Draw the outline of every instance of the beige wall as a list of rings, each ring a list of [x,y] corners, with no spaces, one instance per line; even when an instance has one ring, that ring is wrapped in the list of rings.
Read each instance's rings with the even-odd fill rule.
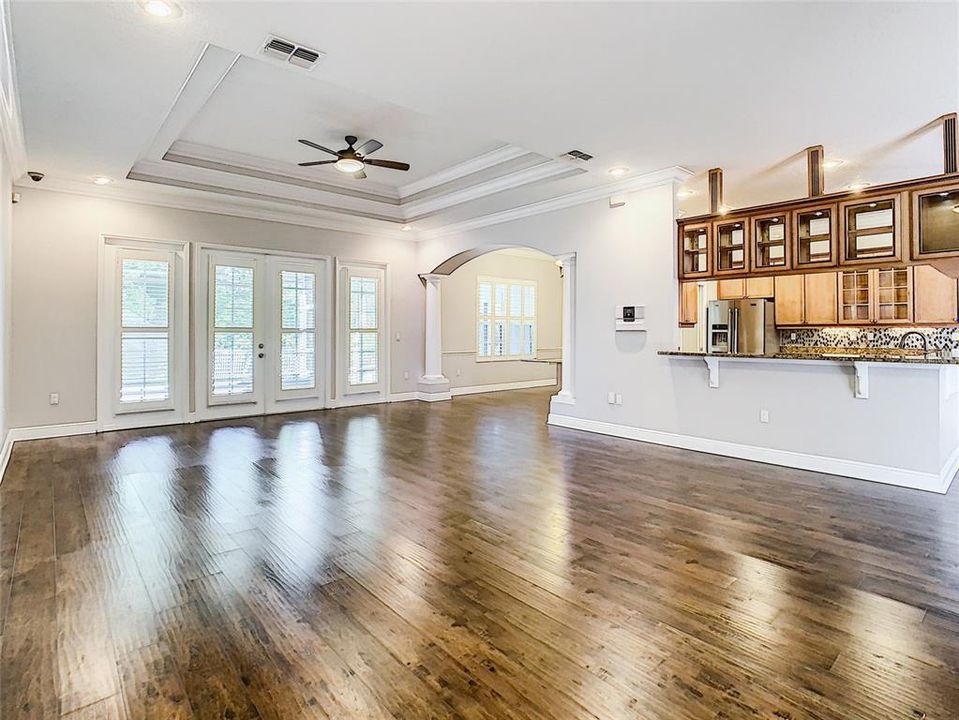
[[[12,261],[16,269],[11,282],[11,385],[8,406],[10,427],[21,427],[91,421],[96,420],[98,247],[101,234],[189,241],[305,252],[347,259],[389,263],[390,300],[393,311],[390,320],[391,393],[416,391],[416,380],[422,372],[423,344],[423,287],[417,276],[416,246],[413,242],[368,237],[285,224],[137,204],[41,190],[22,189],[22,202],[14,207]],[[60,393],[60,404],[52,407],[48,401],[50,392]]]
[[[477,280],[479,276],[537,281],[537,347],[540,354],[549,351],[560,354],[562,338],[562,284],[558,268],[553,258],[545,254],[531,257],[517,255],[513,250],[491,252],[467,263],[442,281],[443,332],[443,369],[453,388],[472,387],[551,379],[556,377],[555,365],[517,361],[476,361],[476,306]]]

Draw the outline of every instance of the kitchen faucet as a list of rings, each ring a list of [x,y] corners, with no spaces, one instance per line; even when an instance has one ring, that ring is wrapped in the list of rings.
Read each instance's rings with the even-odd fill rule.
[[[918,335],[923,340],[924,357],[929,355],[928,337],[925,334],[916,330],[912,330],[904,333],[901,337],[898,345],[900,349],[905,349],[905,342],[908,337],[912,335]]]

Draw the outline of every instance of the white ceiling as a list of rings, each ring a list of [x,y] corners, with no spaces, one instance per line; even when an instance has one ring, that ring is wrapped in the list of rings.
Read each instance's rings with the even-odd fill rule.
[[[691,169],[697,194],[681,204],[688,213],[704,212],[705,169],[724,167],[727,204],[736,206],[800,196],[805,192],[804,165],[796,153],[815,143],[848,162],[827,176],[827,189],[837,189],[857,178],[877,183],[940,172],[941,151],[935,130],[913,137],[926,123],[959,107],[959,16],[956,3],[478,3],[474,4],[214,2],[183,2],[184,17],[161,23],[144,14],[135,2],[13,2],[12,23],[29,164],[56,182],[85,182],[96,173],[123,179],[135,167],[143,177],[188,187],[177,194],[238,194],[302,205],[303,212],[345,213],[395,225],[413,218],[416,227],[436,227],[590,187],[609,187],[608,167],[626,164],[634,176],[679,165]],[[305,177],[341,187],[288,186],[277,181],[161,159],[172,143],[205,156],[218,153],[261,171],[296,173],[295,163],[320,157],[294,142],[301,135],[338,148],[346,131],[385,142],[378,156],[412,163],[410,174],[382,170],[359,184],[327,167]],[[256,59],[256,50],[270,32],[328,53],[310,74]],[[503,146],[512,159],[487,166],[476,174],[450,180],[445,171]],[[216,46],[202,62],[215,77],[218,62],[242,54],[218,86],[192,70],[206,42]],[[575,147],[595,155],[586,172],[550,160]],[[171,191],[159,184],[122,179],[108,191],[135,185],[137,193]],[[436,186],[405,200],[404,184]],[[372,197],[349,195],[358,184]]]

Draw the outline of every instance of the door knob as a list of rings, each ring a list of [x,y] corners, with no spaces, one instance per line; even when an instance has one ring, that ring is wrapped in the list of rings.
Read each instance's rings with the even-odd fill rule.
[[[258,353],[258,358],[264,358],[264,353],[260,352],[262,353]]]
[[[259,349],[264,349],[264,345],[263,343],[259,343],[258,346]]]

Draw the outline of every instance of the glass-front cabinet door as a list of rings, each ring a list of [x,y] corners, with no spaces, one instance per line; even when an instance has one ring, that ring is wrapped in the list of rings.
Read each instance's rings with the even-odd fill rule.
[[[837,262],[836,243],[836,205],[824,206],[794,211],[794,228],[795,246],[794,267],[799,268],[829,267]]]
[[[913,192],[912,201],[912,223],[913,259],[930,259],[959,256],[959,182],[927,190]]]
[[[757,271],[776,269],[784,269],[789,267],[789,257],[788,250],[790,246],[789,213],[783,213],[753,217],[751,260],[752,270]]]
[[[718,275],[723,274],[742,273],[748,269],[748,219],[740,218],[713,223],[713,231],[715,250],[714,273]]]
[[[840,204],[840,230],[842,254],[842,262],[848,264],[895,260],[901,259],[901,211],[899,194],[895,194],[847,201]]]
[[[684,225],[681,230],[682,236],[682,249],[680,261],[682,276],[685,278],[710,275],[711,269],[710,263],[711,233],[711,227],[708,223]]]
[[[871,270],[845,270],[838,273],[839,313],[839,324],[869,324],[873,321],[872,302],[872,284],[873,280]]]

